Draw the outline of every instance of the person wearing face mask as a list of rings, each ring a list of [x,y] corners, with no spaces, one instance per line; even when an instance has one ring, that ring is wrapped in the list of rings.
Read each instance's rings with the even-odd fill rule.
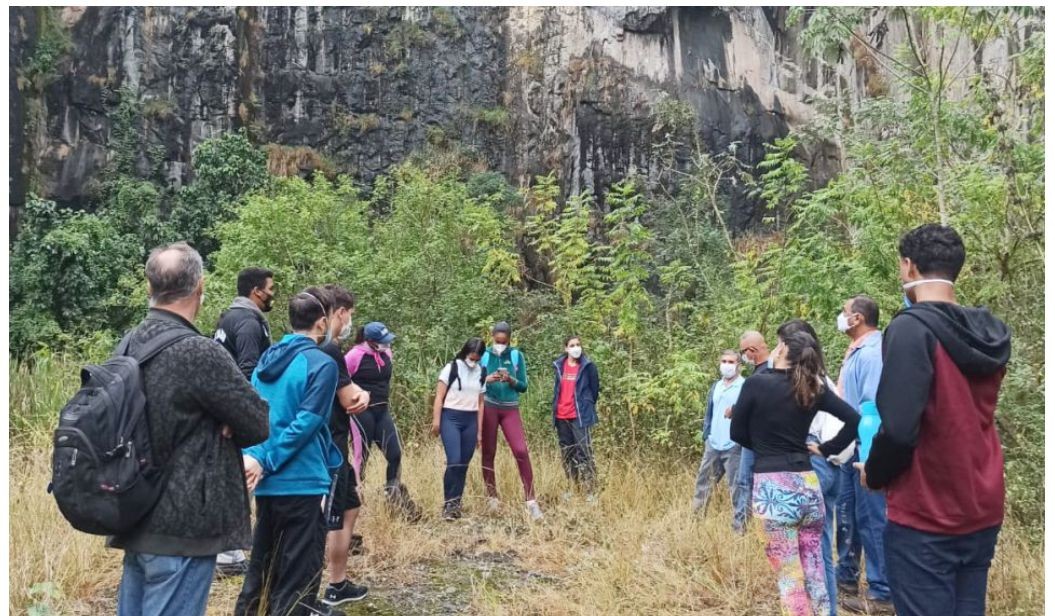
[[[491,510],[497,510],[500,506],[497,493],[494,463],[497,447],[497,435],[500,427],[515,458],[524,489],[526,508],[532,520],[542,519],[542,513],[534,494],[532,468],[519,408],[519,396],[527,391],[528,382],[526,361],[520,350],[510,346],[511,326],[504,321],[496,324],[492,329],[492,346],[485,353],[481,361],[487,373],[481,448],[483,478],[487,491]]]
[[[858,461],[856,452],[849,462],[839,467],[838,529],[837,538],[839,557],[836,578],[843,595],[841,605],[849,611],[863,613],[892,613],[894,608],[890,600],[890,587],[887,580],[882,537],[886,523],[886,503],[883,494],[868,491],[859,484],[859,473],[852,464]],[[879,307],[873,299],[865,295],[858,295],[846,300],[836,322],[837,329],[850,338],[838,379],[838,390],[842,398],[860,414],[863,403],[875,400],[883,363],[881,348],[883,336],[879,329]],[[868,587],[866,599],[858,598],[860,562],[863,550]]]
[[[238,275],[237,282],[238,295],[227,310],[221,316],[216,327],[213,338],[224,346],[234,358],[248,381],[251,377],[261,354],[271,345],[270,332],[268,323],[264,315],[272,309],[275,296],[275,286],[273,280],[273,273],[266,269],[254,267],[242,270]]]
[[[248,382],[251,378],[260,356],[271,344],[270,332],[265,313],[270,312],[273,306],[275,291],[272,270],[251,266],[241,271],[237,278],[237,296],[220,317],[212,338],[220,343],[233,357]],[[220,553],[217,557],[217,578],[241,575],[248,569],[248,562],[242,549]]]
[[[825,517],[821,540],[821,548],[825,571],[825,579],[832,616],[837,615],[838,601],[838,590],[835,567],[832,556],[833,528],[834,518],[839,495],[839,465],[849,465],[849,461],[856,449],[855,441],[836,455],[825,457],[811,451],[810,462],[818,478],[824,503]],[[809,427],[807,444],[816,446],[835,437],[842,428],[844,423],[822,409],[816,413]],[[792,319],[781,324],[777,331],[778,337],[783,338],[795,332],[805,333],[820,345],[816,332],[809,323],[801,319]],[[831,391],[837,391],[837,386],[829,377],[825,369],[822,352],[821,364],[824,383]]]
[[[811,454],[827,458],[843,450],[854,441],[860,419],[856,412],[835,394],[825,382],[823,356],[816,340],[805,331],[784,331],[773,354],[774,369],[749,377],[744,383],[734,410],[730,431],[732,440],[755,451],[753,509],[766,538],[766,555],[777,577],[783,613],[797,616],[830,615],[830,602],[821,547],[825,519],[824,502],[819,479],[812,466]],[[810,427],[817,413],[822,409],[844,423],[834,438],[818,445],[807,443]]]
[[[741,447],[731,440],[729,432],[731,421],[721,410],[735,405],[745,380],[741,374],[740,355],[734,350],[730,349],[722,352],[719,359],[719,371],[721,378],[713,384],[708,393],[706,410],[702,430],[704,453],[698,472],[692,506],[694,512],[706,509],[713,486],[727,475],[734,509],[733,529],[737,532],[743,532],[744,522],[735,512],[735,504],[743,500],[740,494],[741,486],[737,477],[740,467]]]
[[[358,447],[352,447],[353,455],[349,456],[349,444],[353,434],[358,437],[360,433],[350,431],[350,415],[359,413],[367,408],[370,398],[369,393],[352,383],[339,344],[351,337],[355,298],[348,290],[336,285],[329,284],[322,288],[314,287],[305,290],[331,308],[328,314],[329,326],[328,339],[320,347],[338,367],[338,382],[329,424],[332,438],[342,455],[342,463],[339,469],[327,513],[327,533],[326,556],[329,575],[329,581],[322,598],[323,603],[334,606],[363,599],[367,594],[367,588],[353,583],[347,579],[347,563],[355,522],[359,514],[361,503],[358,491],[358,464],[353,452],[362,450],[360,438]]]
[[[737,472],[737,481],[739,485],[739,499],[734,501],[734,527],[739,534],[746,532],[746,525],[749,517],[750,497],[753,491],[753,484],[754,452],[744,446],[741,450],[740,466]],[[746,365],[752,366],[752,375],[763,373],[771,368],[771,355],[765,338],[759,331],[749,330],[741,334],[739,346],[741,353],[741,357]],[[729,407],[722,411],[727,419],[732,417],[733,408]]]
[[[985,308],[960,306],[953,287],[966,259],[963,241],[953,228],[929,223],[906,233],[899,242],[901,281],[911,307],[895,314],[883,335],[883,366],[875,398],[881,423],[860,478],[871,490],[885,489],[888,522],[883,537],[887,573],[897,614],[906,616],[985,615],[988,574],[1004,515],[1004,474],[1002,448],[993,416],[1012,348],[1009,328]]]
[[[360,329],[356,337],[356,343],[345,356],[346,366],[353,382],[370,393],[370,403],[367,410],[354,417],[364,441],[361,473],[369,458],[370,446],[375,445],[381,450],[387,462],[385,492],[388,505],[406,520],[416,522],[421,518],[421,510],[411,498],[406,486],[400,481],[402,454],[401,441],[389,405],[389,398],[393,369],[393,357],[391,346],[396,337],[382,322],[370,322]]]
[[[596,471],[591,441],[590,430],[597,422],[596,405],[600,387],[597,367],[583,351],[581,339],[577,336],[569,336],[565,342],[565,352],[554,361],[555,377],[552,408],[554,425],[557,430],[563,465],[568,478],[592,494],[595,487]]]
[[[443,479],[443,520],[453,520],[460,518],[462,514],[461,504],[468,468],[480,438],[482,422],[485,372],[479,362],[486,349],[482,339],[475,337],[467,340],[454,359],[440,371],[434,401],[431,434],[441,438],[446,457],[446,466]]]
[[[270,436],[264,443],[242,450],[247,488],[256,494],[256,525],[249,568],[234,611],[237,616],[257,614],[264,603],[269,614],[333,614],[331,609],[317,601],[326,541],[326,504],[342,457],[330,434],[329,419],[338,385],[338,369],[335,363],[318,345],[329,337],[327,297],[300,292],[289,302],[289,321],[293,330],[263,354],[253,376],[252,384],[269,405]]]

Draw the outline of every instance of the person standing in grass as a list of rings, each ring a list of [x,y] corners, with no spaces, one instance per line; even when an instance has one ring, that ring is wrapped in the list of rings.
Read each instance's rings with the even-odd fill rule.
[[[355,345],[345,356],[346,366],[354,383],[370,393],[371,401],[367,410],[356,416],[364,441],[362,468],[369,460],[370,444],[376,445],[382,452],[387,462],[385,491],[388,504],[410,522],[417,522],[421,516],[420,510],[401,481],[402,457],[401,441],[389,405],[389,398],[393,369],[393,358],[391,346],[396,337],[382,322],[370,322],[359,330]]]
[[[906,233],[899,242],[900,274],[908,307],[895,315],[882,336],[883,366],[875,399],[882,423],[860,477],[871,490],[886,489],[888,519],[883,544],[894,607],[901,616],[985,615],[988,575],[1004,516],[1004,470],[1002,448],[994,418],[1000,390],[1011,351],[1011,330],[985,308],[959,305],[954,285],[966,259],[964,243],[953,228],[929,223]]]
[[[444,501],[442,515],[444,520],[455,520],[462,516],[462,500],[468,468],[476,448],[481,439],[482,416],[484,411],[484,370],[479,362],[486,349],[481,338],[470,338],[452,361],[439,372],[436,396],[434,400],[431,434],[441,438],[446,456],[446,467],[443,480]]]
[[[520,350],[510,346],[511,326],[504,321],[496,324],[492,329],[492,346],[486,351],[482,360],[483,367],[487,371],[485,401],[481,438],[483,478],[487,490],[490,506],[494,511],[499,507],[494,464],[497,446],[497,435],[500,427],[515,458],[524,490],[527,511],[533,520],[542,519],[542,512],[535,498],[532,468],[519,408],[519,396],[527,391],[528,383],[526,361]]]
[[[293,331],[263,354],[253,376],[253,385],[270,406],[270,431],[267,442],[242,450],[247,487],[256,493],[256,522],[249,568],[234,611],[237,616],[257,615],[264,607],[267,614],[279,615],[333,614],[332,610],[317,601],[325,553],[326,537],[325,501],[342,460],[327,427],[338,385],[338,370],[333,360],[319,348],[319,342],[328,342],[327,306],[316,296],[303,291],[290,299],[289,318]]]
[[[725,476],[728,480],[733,504],[741,502],[741,487],[738,476],[742,448],[730,438],[731,419],[725,415],[724,409],[735,405],[745,380],[741,373],[740,355],[734,349],[722,351],[719,360],[719,371],[721,378],[713,384],[708,393],[706,410],[702,430],[704,453],[697,476],[692,508],[694,512],[706,509],[713,486]],[[743,532],[743,520],[734,514],[733,529],[737,532]]]
[[[360,413],[368,407],[369,393],[355,385],[349,376],[339,344],[351,336],[356,297],[344,288],[331,284],[321,289],[314,287],[305,290],[329,305],[329,340],[319,348],[338,364],[338,383],[329,422],[331,435],[343,457],[327,513],[327,540],[326,549],[329,583],[324,591],[322,602],[332,607],[363,599],[369,590],[347,579],[347,566],[352,535],[361,505],[358,489],[358,479],[349,455],[350,429],[350,415]]]
[[[744,382],[732,416],[731,436],[734,441],[755,452],[752,506],[766,540],[766,555],[778,578],[778,586],[783,612],[795,616],[830,615],[830,604],[821,547],[825,512],[820,483],[810,459],[811,453],[825,457],[838,453],[854,440],[860,417],[825,384],[822,354],[816,340],[806,332],[792,332],[779,337],[779,343],[773,354],[773,369],[753,375]],[[819,445],[807,445],[809,428],[819,408],[845,422],[836,437]]]
[[[737,472],[737,480],[739,484],[739,498],[734,504],[734,525],[740,535],[745,532],[749,515],[751,494],[753,493],[753,471],[755,458],[754,453],[750,448],[742,447],[739,468]],[[770,351],[764,336],[760,332],[753,330],[747,330],[741,335],[739,345],[742,360],[751,370],[751,375],[762,373],[769,369]],[[732,417],[732,408],[728,408],[723,411],[726,417]]]
[[[581,339],[577,336],[571,336],[565,340],[565,352],[554,361],[555,377],[553,401],[553,421],[557,431],[564,469],[569,478],[592,494],[595,487],[596,472],[590,430],[597,422],[596,405],[600,387],[597,367],[583,351]]]

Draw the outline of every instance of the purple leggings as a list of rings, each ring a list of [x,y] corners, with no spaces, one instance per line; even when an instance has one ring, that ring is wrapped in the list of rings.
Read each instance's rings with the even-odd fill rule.
[[[499,408],[485,403],[482,430],[482,465],[483,477],[488,496],[497,497],[494,465],[497,446],[497,434],[500,427],[516,461],[523,486],[526,500],[534,500],[533,474],[523,426],[518,408]]]

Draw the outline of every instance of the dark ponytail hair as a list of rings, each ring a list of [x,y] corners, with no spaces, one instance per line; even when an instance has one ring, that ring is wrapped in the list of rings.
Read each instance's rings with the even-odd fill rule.
[[[470,354],[475,353],[482,356],[486,350],[486,346],[482,339],[478,337],[474,337],[467,340],[460,351],[456,355],[455,359],[465,360]]]
[[[817,344],[817,348],[820,353],[822,377],[827,375],[823,351],[820,347],[819,339],[816,332],[812,326],[805,320],[796,318],[786,321],[779,326],[776,333],[779,339],[784,339],[789,335],[796,332],[804,332],[810,336]]]
[[[365,326],[360,326],[356,331],[354,342],[355,345],[362,344],[365,340]]]
[[[787,358],[790,364],[790,374],[794,396],[801,409],[808,410],[812,409],[817,397],[822,392],[824,371],[823,358],[817,340],[804,331],[795,331],[779,337],[787,349]]]

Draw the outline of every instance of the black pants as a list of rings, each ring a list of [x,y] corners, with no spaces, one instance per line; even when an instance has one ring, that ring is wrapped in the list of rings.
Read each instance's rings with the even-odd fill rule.
[[[256,496],[257,517],[249,568],[235,608],[235,616],[257,616],[261,605],[266,605],[266,613],[275,616],[310,614],[309,607],[316,605],[324,559],[326,535],[325,520],[321,509],[323,495],[310,496]]]
[[[358,422],[364,436],[363,463],[364,470],[369,457],[371,443],[380,448],[387,461],[386,478],[386,487],[395,487],[399,483],[401,467],[401,444],[395,424],[386,404],[382,406],[370,408],[354,417]]]
[[[884,537],[885,556],[894,605],[898,616],[984,616],[989,568],[994,555],[999,526],[960,536],[926,533],[888,521]]]
[[[568,477],[589,490],[593,490],[596,471],[593,456],[592,445],[588,428],[581,427],[577,419],[572,420],[557,420],[557,429],[563,464]]]

